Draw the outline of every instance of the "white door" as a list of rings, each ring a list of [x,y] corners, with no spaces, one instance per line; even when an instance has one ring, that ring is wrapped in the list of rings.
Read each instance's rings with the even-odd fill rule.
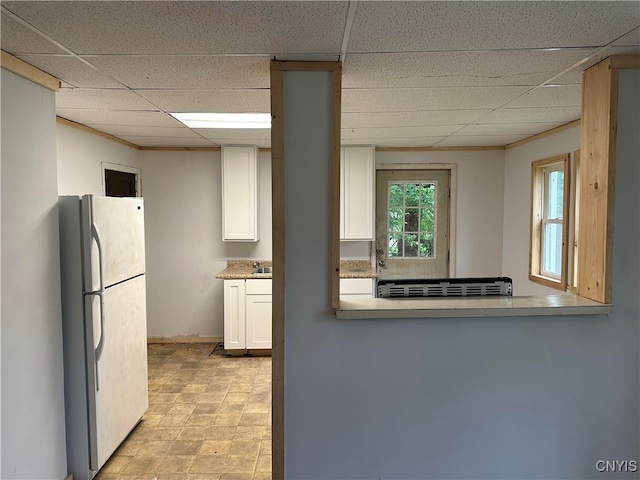
[[[378,279],[395,279],[448,278],[449,228],[449,170],[379,170],[377,174],[376,237],[376,254]]]
[[[105,289],[103,296],[103,318],[101,316],[99,299],[95,296],[86,296],[87,308],[93,312],[93,344],[95,355],[89,394],[94,400],[95,410],[91,411],[91,467],[100,469],[138,422],[148,407],[148,394],[145,275],[142,275]]]
[[[83,211],[83,228],[85,239],[85,251],[91,251],[92,262],[90,271],[85,271],[86,279],[92,278],[91,283],[87,282],[84,284],[93,291],[99,289],[99,278],[101,269],[105,288],[127,279],[132,278],[145,272],[144,208],[142,198],[127,198],[92,196],[86,196],[82,198]],[[98,261],[102,255],[102,263],[101,268]]]
[[[246,333],[247,337],[246,346],[247,349],[268,349],[272,348],[272,295],[261,294],[259,295],[247,295],[246,310]]]

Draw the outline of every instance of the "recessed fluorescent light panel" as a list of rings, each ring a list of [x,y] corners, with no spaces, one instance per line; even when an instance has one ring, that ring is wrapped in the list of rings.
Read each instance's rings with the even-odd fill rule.
[[[172,116],[190,128],[211,129],[215,128],[228,129],[260,129],[271,128],[271,113],[171,113]]]

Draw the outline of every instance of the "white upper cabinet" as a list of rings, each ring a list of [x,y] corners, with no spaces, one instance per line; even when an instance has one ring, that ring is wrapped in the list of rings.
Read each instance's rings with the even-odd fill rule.
[[[254,146],[222,146],[221,150],[222,162],[222,219],[223,241],[258,241],[259,237],[258,232],[258,148]]]
[[[340,240],[374,240],[374,210],[375,158],[373,146],[346,146],[341,148],[341,203]]]

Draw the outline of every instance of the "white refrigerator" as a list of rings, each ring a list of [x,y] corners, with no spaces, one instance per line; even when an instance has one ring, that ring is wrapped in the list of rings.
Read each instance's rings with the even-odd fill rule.
[[[76,480],[87,480],[93,478],[139,421],[148,407],[144,224],[144,207],[142,198],[119,198],[87,195],[59,197],[65,395],[68,473]]]

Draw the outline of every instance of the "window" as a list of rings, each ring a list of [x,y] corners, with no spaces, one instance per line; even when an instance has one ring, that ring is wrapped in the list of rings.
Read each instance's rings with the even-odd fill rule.
[[[141,170],[137,168],[121,165],[103,162],[102,164],[103,180],[103,193],[105,196],[126,197],[141,197]]]
[[[532,201],[530,259],[530,280],[555,288],[564,290],[567,285],[567,264],[569,185],[570,181],[569,168],[569,154],[559,156],[532,162]]]
[[[436,208],[435,183],[391,183],[389,187],[389,214],[388,237],[388,256],[397,257],[435,257],[434,239]]]

